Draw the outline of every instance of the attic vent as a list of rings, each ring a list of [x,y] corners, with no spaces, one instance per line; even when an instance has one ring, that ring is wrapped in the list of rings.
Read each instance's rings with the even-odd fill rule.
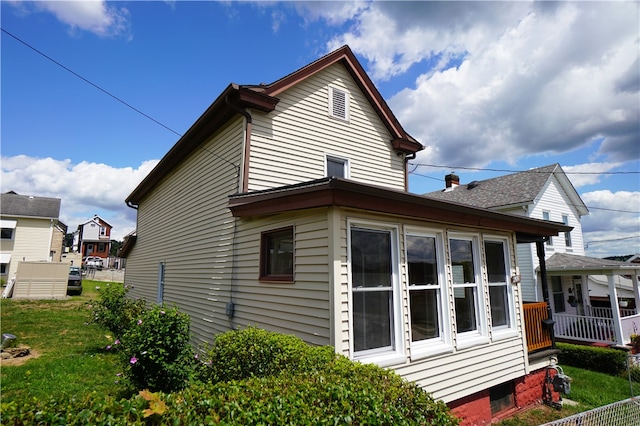
[[[467,189],[470,190],[478,186],[480,182],[478,181],[472,181],[467,185]]]
[[[349,120],[348,113],[348,93],[344,91],[331,87],[329,89],[329,114],[330,116],[344,120]]]

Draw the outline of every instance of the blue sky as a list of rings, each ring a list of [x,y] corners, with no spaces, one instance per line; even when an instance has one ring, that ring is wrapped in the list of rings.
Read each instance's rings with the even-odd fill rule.
[[[559,162],[591,211],[582,221],[588,257],[640,253],[640,65],[639,61],[640,15],[638,2],[238,2],[112,2],[94,1],[54,2],[1,1],[1,191],[62,198],[61,220],[73,229],[97,213],[112,225],[117,240],[135,229],[135,213],[123,200],[230,82],[248,84],[272,82],[346,43],[350,46],[406,130],[427,147],[411,166],[410,190],[418,194],[442,189],[444,175],[455,170],[463,183]]]

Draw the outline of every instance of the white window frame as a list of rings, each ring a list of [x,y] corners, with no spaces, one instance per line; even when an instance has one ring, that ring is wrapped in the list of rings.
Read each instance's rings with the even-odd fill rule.
[[[365,220],[355,219],[347,219],[347,226],[348,299],[349,307],[349,354],[351,359],[367,363],[374,363],[380,366],[388,366],[400,363],[405,361],[404,321],[402,305],[399,275],[399,230],[397,226]],[[391,263],[392,271],[391,275],[392,297],[392,337],[393,341],[391,347],[372,349],[356,352],[354,348],[354,311],[352,265],[352,251],[351,232],[354,228],[366,230],[389,232],[391,240]]]
[[[342,163],[343,167],[343,179],[350,179],[350,163],[349,159],[339,156],[331,154],[325,153],[324,158],[325,158],[324,163],[324,176],[329,177],[329,161],[332,161]]]
[[[349,108],[350,100],[350,96],[349,92],[345,89],[332,86],[329,86],[328,95],[328,114],[330,117],[349,122],[350,113]],[[345,95],[344,106],[344,116],[336,115],[334,112],[334,93],[341,93]]]
[[[487,291],[488,297],[488,303],[491,332],[493,340],[499,340],[517,336],[517,330],[515,310],[515,306],[514,285],[509,281],[512,274],[511,255],[511,250],[510,241],[507,237],[495,235],[484,235],[483,240],[482,249],[485,253],[484,258],[484,267],[488,267],[488,261],[486,252],[485,243],[502,243],[504,252],[505,272],[504,282],[489,282],[488,268],[486,274],[488,287]],[[500,286],[506,288],[507,300],[506,313],[509,317],[508,325],[494,327],[492,323],[491,310],[491,298],[489,290],[492,286],[495,287]]]
[[[411,358],[414,360],[442,353],[453,351],[450,306],[450,299],[446,277],[445,258],[444,235],[443,230],[436,230],[406,227],[405,230],[405,261],[407,265],[408,318],[411,349]],[[437,275],[439,283],[435,285],[411,285],[408,266],[409,262],[408,252],[409,248],[408,237],[416,237],[435,238]],[[411,291],[426,290],[436,290],[437,296],[439,330],[440,336],[434,338],[414,341],[412,333],[413,328],[411,322]]]
[[[569,231],[564,233],[565,248],[569,250],[567,251],[572,251],[573,244],[572,241],[571,235],[571,231]],[[570,222],[568,214],[564,214],[560,217],[562,217],[562,221],[565,225],[569,226],[569,222]]]
[[[543,220],[547,221],[551,221],[551,212],[546,210],[543,210],[542,214],[543,218]],[[547,241],[546,242],[546,246],[553,246],[553,238],[550,236],[549,236]]]
[[[489,343],[489,339],[487,313],[487,304],[485,292],[485,287],[483,283],[482,276],[483,265],[479,253],[480,247],[480,240],[478,234],[474,234],[450,232],[447,237],[447,241],[449,257],[448,266],[451,267],[451,273],[452,305],[454,309],[452,321],[456,336],[456,349],[462,349],[481,344]],[[471,241],[472,245],[472,260],[474,268],[474,283],[455,283],[452,261],[451,240]],[[461,289],[463,290],[467,288],[471,288],[475,290],[475,301],[476,329],[463,332],[458,332],[455,311],[455,291]]]
[[[17,221],[15,220],[9,220],[4,219],[0,220],[0,226],[3,231],[6,230],[10,230],[10,237],[8,238],[2,238],[2,240],[6,241],[10,241],[15,239],[15,230],[17,226]]]

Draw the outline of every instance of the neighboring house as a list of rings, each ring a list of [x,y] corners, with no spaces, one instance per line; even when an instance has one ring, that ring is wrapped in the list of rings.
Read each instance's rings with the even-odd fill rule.
[[[0,195],[0,214],[1,228],[0,251],[0,279],[6,282],[16,273],[19,261],[39,261],[60,262],[63,248],[63,241],[67,226],[59,221],[61,199],[55,198],[20,195],[11,191]]]
[[[572,228],[561,223],[538,220],[424,197],[408,193],[407,162],[423,147],[404,130],[349,48],[345,46],[273,83],[247,86],[230,84],[125,201],[137,211],[137,229],[124,244],[120,255],[127,256],[125,282],[131,289],[128,295],[154,302],[175,304],[190,315],[194,344],[211,342],[215,334],[250,325],[297,336],[312,344],[329,346],[352,359],[389,367],[449,404],[469,424],[488,422],[503,409],[526,405],[540,399],[548,357],[530,360],[522,322],[522,293],[512,282],[518,266],[515,249],[517,242],[556,236]]]
[[[620,321],[606,327],[611,332],[601,333],[573,325],[584,320],[577,317],[594,316],[593,323],[602,323],[601,317],[613,318],[610,285],[612,279],[617,291],[616,301],[621,300],[627,309],[618,312],[623,316],[636,315],[640,299],[635,298],[633,280],[612,273],[616,270],[629,272],[636,269],[618,262],[584,257],[583,239],[580,221],[582,216],[588,214],[587,208],[559,164],[546,166],[481,181],[473,181],[464,185],[460,184],[459,176],[452,173],[446,176],[444,190],[424,194],[431,198],[450,201],[545,220],[560,221],[573,227],[572,231],[563,233],[560,237],[552,237],[544,242],[544,258],[549,279],[548,294],[545,300],[540,271],[540,257],[536,254],[536,244],[518,244],[517,250],[523,302],[548,302],[557,324],[555,328],[557,336],[575,340],[619,344],[628,341],[629,332],[613,331],[620,326]],[[599,268],[606,264],[604,272]],[[607,311],[593,308],[609,308]]]
[[[74,236],[74,240],[73,245],[76,252],[81,253],[83,259],[88,256],[93,256],[103,258],[105,267],[111,248],[111,231],[113,227],[96,214],[92,219],[78,226],[78,228]]]

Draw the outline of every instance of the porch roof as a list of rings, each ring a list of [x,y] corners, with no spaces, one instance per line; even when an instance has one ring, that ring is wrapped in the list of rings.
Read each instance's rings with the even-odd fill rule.
[[[517,240],[530,242],[537,237],[557,235],[561,232],[567,232],[573,228],[561,223],[529,218],[447,201],[437,200],[423,196],[334,177],[328,177],[316,180],[288,186],[253,192],[234,194],[230,196],[228,205],[234,217],[244,217],[320,207],[336,206],[359,209],[422,219],[444,223],[465,225],[491,229],[516,232]]]
[[[546,269],[547,273],[554,273],[554,275],[634,275],[632,274],[640,275],[640,264],[631,263],[612,260],[588,257],[563,253],[554,253],[550,258],[546,260]]]

